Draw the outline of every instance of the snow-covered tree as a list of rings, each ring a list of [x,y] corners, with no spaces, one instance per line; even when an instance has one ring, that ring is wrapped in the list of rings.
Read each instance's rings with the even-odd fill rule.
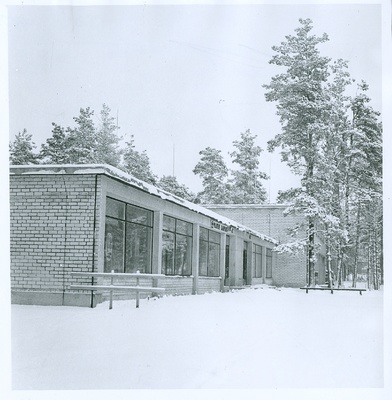
[[[15,140],[9,144],[9,160],[11,165],[18,165],[39,164],[39,156],[34,151],[36,148],[36,144],[32,140],[32,135],[27,133],[27,129],[23,129],[23,131],[18,133],[15,137]]]
[[[353,99],[346,94],[353,81],[348,72],[347,62],[340,60],[333,62],[328,58],[320,55],[317,46],[328,40],[326,33],[320,37],[309,35],[312,28],[311,20],[301,20],[295,36],[286,36],[286,42],[272,48],[277,52],[270,62],[285,68],[285,72],[272,78],[271,83],[263,86],[267,89],[266,100],[277,102],[277,111],[283,130],[268,143],[270,152],[280,147],[282,160],[288,164],[293,172],[302,177],[300,188],[295,188],[279,194],[279,198],[292,204],[288,211],[299,212],[307,218],[307,241],[302,243],[308,250],[308,285],[314,284],[314,264],[316,260],[315,233],[324,235],[327,252],[327,273],[331,277],[331,260],[333,256],[336,260],[336,273],[339,286],[347,275],[352,263],[349,258],[358,255],[361,216],[364,200],[370,198],[379,202],[381,190],[382,159],[381,126],[376,119],[379,115],[368,106],[369,99],[363,92]],[[372,253],[377,254],[372,258],[377,259],[381,247],[379,244]],[[368,86],[361,84],[360,89],[365,92]],[[376,221],[372,221],[374,230],[378,226]]]
[[[80,108],[80,115],[73,118],[76,123],[75,128],[67,127],[67,139],[69,158],[69,163],[82,164],[96,163],[96,158],[95,153],[97,149],[97,137],[93,119],[94,111],[87,107],[86,109]]]
[[[195,194],[191,192],[189,188],[183,184],[179,183],[176,177],[172,176],[162,176],[157,183],[157,186],[162,189],[179,197],[189,201],[194,202],[196,198]]]
[[[203,204],[222,204],[230,202],[230,194],[227,187],[228,169],[225,163],[220,150],[209,147],[199,152],[201,157],[199,162],[198,162],[193,170],[194,175],[199,175],[202,180],[203,190],[198,195],[198,197]]]
[[[157,176],[152,172],[149,158],[145,150],[141,152],[135,150],[134,139],[134,135],[131,135],[131,138],[129,142],[126,142],[126,146],[123,150],[123,158],[121,166],[123,170],[136,178],[151,184],[156,185],[157,181]]]
[[[94,153],[95,162],[107,164],[117,167],[119,167],[121,159],[121,153],[119,147],[119,143],[121,138],[118,134],[119,128],[115,122],[115,118],[110,115],[111,109],[104,103],[100,112],[100,123],[96,130],[96,147]]]
[[[64,128],[54,123],[52,123],[53,128],[51,137],[47,139],[45,143],[41,145],[40,158],[43,163],[52,164],[65,164],[70,163],[68,138],[65,132]]]
[[[121,155],[119,144],[121,138],[118,134],[118,128],[114,121],[116,120],[110,114],[110,108],[104,103],[99,117],[100,122],[97,127],[93,121],[94,111],[89,108],[83,109],[81,107],[79,116],[73,118],[76,123],[76,127],[69,127],[66,129],[53,122],[52,137],[48,138],[41,148],[40,156],[43,161],[48,163],[61,164],[69,163],[74,164],[90,163],[97,164],[107,164],[118,167],[120,163]]]
[[[232,179],[230,180],[231,198],[232,203],[237,204],[257,204],[265,202],[267,198],[267,193],[261,181],[269,178],[267,175],[259,170],[259,159],[262,151],[261,147],[255,144],[256,135],[252,135],[249,129],[242,133],[241,134],[241,140],[232,142],[236,150],[230,153],[233,163],[238,165],[240,169],[231,171]]]
[[[268,85],[263,85],[267,90],[265,96],[267,101],[277,103],[277,114],[280,118],[282,129],[267,145],[270,152],[280,147],[282,161],[286,163],[294,173],[302,177],[302,189],[310,203],[313,203],[317,189],[314,184],[314,176],[319,153],[319,147],[324,137],[327,103],[324,88],[329,76],[328,66],[331,58],[321,56],[317,46],[329,40],[326,34],[319,37],[310,34],[312,27],[312,22],[308,19],[299,19],[300,27],[295,30],[296,35],[286,36],[286,41],[277,46],[272,46],[275,53],[269,63],[285,68],[284,72],[273,77]],[[315,216],[311,212],[308,218],[308,239],[307,243],[308,255],[308,284],[313,285],[314,267],[316,258],[315,245]]]
[[[383,283],[383,264],[382,260],[383,230],[382,173],[382,126],[379,121],[380,113],[374,110],[370,105],[370,99],[367,94],[369,87],[363,80],[358,86],[358,93],[353,99],[351,104],[353,129],[355,133],[355,142],[356,156],[352,165],[352,185],[354,189],[352,198],[353,208],[353,219],[355,223],[352,224],[353,248],[354,246],[353,286],[355,286],[358,269],[358,262],[361,257],[361,248],[367,248],[368,278],[368,285],[377,289],[379,285]]]

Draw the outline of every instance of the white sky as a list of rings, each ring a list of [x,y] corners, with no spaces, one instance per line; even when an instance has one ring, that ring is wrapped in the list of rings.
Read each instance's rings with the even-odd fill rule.
[[[9,60],[9,123],[10,139],[25,127],[39,146],[51,135],[52,121],[65,127],[74,125],[73,117],[78,115],[80,108],[92,107],[98,117],[103,102],[107,104],[118,117],[121,134],[129,136],[134,134],[136,149],[147,150],[154,172],[160,176],[173,174],[173,145],[175,149],[174,170],[178,180],[195,192],[201,190],[201,180],[191,172],[199,159],[199,151],[209,146],[220,149],[229,164],[228,152],[233,150],[232,143],[247,129],[258,136],[257,143],[263,150],[260,168],[272,177],[264,183],[273,203],[278,190],[295,186],[297,180],[281,162],[278,152],[272,155],[266,151],[266,144],[280,129],[274,105],[265,101],[262,85],[270,82],[272,76],[282,71],[268,64],[273,53],[271,46],[277,45],[299,25],[298,18],[312,18],[315,35],[327,32],[331,41],[319,47],[323,56],[348,59],[352,77],[369,83],[374,108],[381,111],[382,82],[381,77],[381,6],[377,4],[289,4],[215,5],[152,5],[107,7],[17,6],[8,8]]]

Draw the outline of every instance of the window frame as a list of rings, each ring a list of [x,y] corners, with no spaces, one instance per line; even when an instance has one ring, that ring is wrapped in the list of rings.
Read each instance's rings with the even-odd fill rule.
[[[148,255],[147,265],[145,266],[146,270],[144,273],[152,273],[152,261],[153,241],[154,213],[153,211],[143,207],[117,199],[111,196],[106,196],[105,227],[105,236],[104,241],[105,251],[106,253],[106,245],[107,235],[106,228],[107,220],[114,221],[118,221],[123,224],[122,257],[122,264],[120,273],[127,273],[127,240],[129,231],[131,231],[130,227],[134,226],[147,228],[147,237],[149,250]],[[142,210],[148,213],[147,223],[145,224],[133,221],[134,220],[128,220],[128,208],[130,207]],[[115,217],[111,215],[108,215],[108,201],[113,201],[123,205],[123,217]],[[106,265],[106,255],[104,261],[104,272],[108,272]]]
[[[164,213],[162,224],[162,239],[165,232],[173,235],[174,239],[173,244],[173,252],[172,256],[173,258],[172,273],[167,273],[166,265],[162,262],[161,267],[162,269],[162,273],[168,276],[180,276],[187,277],[192,276],[192,269],[193,247],[193,224],[185,220],[178,218],[172,216]],[[178,266],[176,265],[178,246],[177,247],[180,238],[185,238],[188,247],[189,242],[190,246],[189,254],[187,248],[187,261],[189,264],[189,273],[184,273],[184,271],[178,274]],[[171,219],[175,223],[173,228],[170,223],[166,228],[164,222],[165,218]],[[164,255],[162,246],[161,253],[161,258],[163,262]],[[178,220],[182,226],[179,230],[177,229],[178,225]]]
[[[199,276],[204,277],[220,277],[221,248],[220,237],[220,233],[209,229],[204,227],[200,227],[199,240]],[[205,269],[207,274],[201,273],[201,255],[202,243],[207,248],[206,257],[206,268],[203,269],[203,273]],[[211,268],[210,263],[211,256],[213,251],[214,251],[211,246],[217,246],[218,264],[216,268]],[[205,239],[204,237],[203,230],[207,234]],[[215,235],[217,235],[217,239],[213,239]],[[211,269],[212,273],[210,274]],[[212,233],[212,235],[209,234]]]
[[[272,249],[268,248],[266,248],[266,278],[271,279],[272,277]]]
[[[262,278],[263,276],[263,246],[259,245],[254,243],[253,249],[253,253],[254,273],[254,278]],[[257,260],[260,259],[260,273],[258,276],[257,269]],[[258,250],[259,248],[259,252]]]

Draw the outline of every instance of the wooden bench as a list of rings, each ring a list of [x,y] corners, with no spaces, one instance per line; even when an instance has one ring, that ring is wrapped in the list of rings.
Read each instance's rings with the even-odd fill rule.
[[[103,290],[108,290],[110,294],[109,303],[109,309],[112,309],[113,305],[113,291],[121,291],[136,292],[136,308],[139,308],[140,296],[140,292],[161,293],[165,291],[165,289],[152,286],[139,286],[139,278],[149,278],[153,280],[153,286],[158,278],[164,278],[166,275],[158,274],[132,273],[114,273],[113,271],[110,273],[77,272],[70,274],[73,276],[80,276],[96,278],[110,278],[110,284],[103,285],[95,284],[79,284],[71,285],[69,289],[78,290],[96,291]],[[122,285],[114,285],[114,279],[125,280],[123,279],[136,278],[136,286]]]
[[[305,289],[307,294],[309,290],[329,290],[332,295],[334,291],[356,291],[360,293],[361,296],[362,294],[362,292],[367,290],[363,288],[336,288],[332,287],[332,288],[322,286],[318,287],[302,287],[299,289]]]

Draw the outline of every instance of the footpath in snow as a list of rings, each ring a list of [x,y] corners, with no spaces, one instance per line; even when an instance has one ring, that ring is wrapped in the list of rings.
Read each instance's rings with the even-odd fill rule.
[[[12,389],[172,389],[337,388],[375,388],[383,386],[383,293],[379,291],[360,293],[316,291],[306,293],[298,289],[276,289],[262,286],[228,293],[218,293],[195,296],[166,297],[141,301],[140,308],[136,310],[134,301],[115,301],[113,309],[108,310],[108,302],[93,308],[26,306],[12,305]]]

